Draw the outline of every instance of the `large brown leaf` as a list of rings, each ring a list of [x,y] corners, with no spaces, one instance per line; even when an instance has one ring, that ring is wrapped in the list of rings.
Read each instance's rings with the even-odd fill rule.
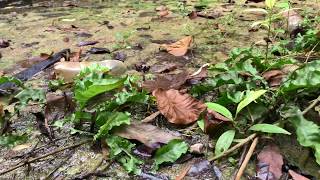
[[[212,110],[207,110],[207,112],[204,117],[204,129],[205,133],[210,134],[212,134],[216,132],[223,124],[228,123],[231,121],[227,118],[216,112]]]
[[[269,180],[276,179],[280,179],[282,172],[283,158],[278,147],[274,145],[267,145],[269,146],[265,146],[263,150],[258,154],[258,158],[257,156],[259,162],[258,166],[258,171],[257,173],[259,178],[263,180]]]
[[[132,124],[124,126],[120,126],[122,127],[116,129],[114,133],[119,136],[128,139],[133,139],[137,140],[141,142],[152,149],[159,148],[161,144],[166,144],[170,141],[174,139],[179,139],[179,137],[174,135],[159,128],[150,124],[144,123],[132,123]]]
[[[299,174],[292,170],[289,170],[289,172],[290,176],[294,179],[292,180],[310,180],[310,179],[303,176]]]
[[[164,44],[160,46],[165,49],[166,49],[167,52],[175,56],[183,56],[187,53],[188,49],[191,44],[192,40],[192,36],[188,36],[174,43],[170,44]]]
[[[157,89],[153,91],[153,94],[156,98],[159,111],[167,118],[169,122],[176,124],[182,124],[184,125],[189,124],[195,122],[198,118],[201,112],[203,112],[206,108],[206,106],[201,102],[197,100],[191,96],[187,94],[182,94],[177,90],[172,89],[168,90]]]

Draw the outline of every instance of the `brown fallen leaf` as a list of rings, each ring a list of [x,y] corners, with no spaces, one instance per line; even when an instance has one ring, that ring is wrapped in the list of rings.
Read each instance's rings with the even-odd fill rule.
[[[22,61],[21,63],[21,67],[26,68],[31,67],[33,65],[45,60],[49,59],[53,54],[53,52],[50,53],[52,54],[42,53],[41,52],[40,56],[32,57],[26,60],[27,61]]]
[[[303,176],[299,174],[292,170],[289,170],[289,172],[290,176],[294,179],[292,180],[310,180],[310,179]]]
[[[157,127],[150,124],[144,123],[131,123],[130,125],[122,126],[118,128],[115,129],[114,133],[119,136],[128,139],[133,139],[137,140],[141,142],[148,147],[155,149],[159,148],[162,144],[166,144],[170,141],[174,139],[179,139],[181,138],[177,136],[163,130]]]
[[[282,80],[284,77],[284,72],[280,70],[271,70],[269,71],[268,71],[262,74],[262,77],[264,77],[264,79],[268,82],[271,87],[275,87],[280,85],[282,81]]]
[[[70,61],[73,62],[79,62],[81,57],[82,52],[82,48],[81,46],[77,52],[75,52],[71,53],[70,57]]]
[[[201,113],[206,109],[206,106],[201,102],[197,100],[191,96],[187,94],[182,94],[177,90],[171,89],[169,90],[155,89],[152,94],[156,97],[159,111],[167,118],[169,122],[176,124],[182,125],[186,125],[195,122],[198,118]]]
[[[169,15],[169,11],[167,10],[163,10],[165,11],[159,11],[158,14],[160,18],[167,17],[165,16]]]
[[[214,132],[223,124],[230,122],[231,121],[227,118],[216,112],[212,110],[207,110],[207,113],[205,114],[204,121],[204,129],[205,133],[210,134]]]
[[[163,64],[159,64],[153,65],[151,66],[150,71],[154,73],[159,73],[168,72],[176,69],[177,68],[177,64],[173,63],[161,63]]]
[[[46,120],[49,122],[63,118],[67,113],[70,113],[74,111],[75,107],[75,105],[73,101],[72,100],[71,94],[61,94],[48,93],[46,96],[46,102],[45,113],[44,115]]]
[[[188,73],[185,71],[182,72],[177,74],[170,74],[162,75],[158,75],[155,80],[148,80],[144,82],[143,81],[142,87],[147,90],[147,91],[152,92],[157,89],[169,90],[170,89],[176,89],[176,90],[180,89],[183,84],[187,81],[188,77]]]
[[[282,175],[283,157],[280,152],[279,148],[275,145],[267,145],[269,146],[265,146],[261,152],[259,153],[257,158],[259,163],[259,167],[257,171],[257,175],[260,179],[265,180],[280,179],[281,175]]]
[[[192,36],[188,36],[174,43],[170,44],[164,44],[159,46],[162,48],[163,48],[169,53],[175,56],[184,56],[187,52],[189,47],[190,47],[192,40]]]

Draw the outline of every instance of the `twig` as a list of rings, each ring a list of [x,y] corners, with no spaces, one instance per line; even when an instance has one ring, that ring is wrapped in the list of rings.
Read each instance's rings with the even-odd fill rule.
[[[72,145],[58,149],[57,150],[43,155],[35,158],[33,158],[24,162],[20,164],[10,168],[4,171],[0,172],[0,176],[12,171],[25,165],[28,164],[32,163],[36,161],[44,158],[55,154],[65,150],[74,148],[82,145],[87,143],[91,141],[92,140],[87,140],[83,141],[77,144]]]
[[[244,160],[241,166],[240,167],[240,168],[235,179],[236,180],[240,180],[241,176],[242,176],[247,165],[253,153],[258,142],[258,137],[256,137],[253,141]]]
[[[210,161],[214,161],[220,158],[224,157],[228,155],[234,151],[241,147],[256,137],[258,135],[255,133],[251,135],[244,139],[240,142],[228,150],[223,153],[223,154],[209,158],[208,160]]]
[[[320,42],[316,42],[318,43],[308,52],[307,57],[304,63],[307,63],[311,55],[314,50],[319,44]]]
[[[312,102],[302,113],[302,115],[304,115],[310,110],[316,106],[319,101],[320,103],[320,96]]]
[[[152,122],[160,113],[160,111],[156,111],[158,112],[155,112],[147,117],[140,122],[147,123]]]
[[[234,171],[231,179],[235,179],[236,176],[239,170],[239,169],[241,166],[244,160],[247,153],[248,148],[248,144],[245,144],[241,155],[238,163],[237,168],[236,167]]]

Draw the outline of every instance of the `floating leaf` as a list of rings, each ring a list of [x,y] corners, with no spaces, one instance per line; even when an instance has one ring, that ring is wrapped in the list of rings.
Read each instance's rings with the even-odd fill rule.
[[[249,130],[256,131],[264,132],[269,133],[273,133],[284,134],[291,135],[291,133],[282,128],[279,127],[275,125],[269,124],[256,124],[252,126],[249,129]]]
[[[153,94],[156,98],[159,111],[167,118],[169,122],[176,124],[189,124],[195,122],[198,118],[201,112],[202,112],[206,109],[205,105],[191,96],[187,94],[182,94],[177,90],[175,90],[171,89],[166,91],[164,90],[158,89],[154,91],[153,90]]]
[[[232,114],[228,109],[221,105],[216,103],[206,103],[208,109],[215,111],[226,117],[230,120],[233,120]]]
[[[184,141],[177,139],[173,139],[175,140],[171,140],[167,145],[165,145],[156,151],[155,158],[155,168],[158,169],[159,165],[166,162],[175,162],[182,154],[186,153],[188,149],[188,145]]]
[[[237,107],[236,114],[237,114],[244,108],[252,102],[259,98],[262,95],[268,91],[264,90],[259,90],[257,91],[249,91],[244,99],[239,103]]]
[[[192,41],[192,36],[188,36],[174,43],[167,45],[169,44],[164,44],[160,46],[168,51],[168,53],[169,53],[175,56],[184,56],[186,54],[189,47]]]
[[[219,137],[219,138],[216,144],[215,149],[215,154],[216,156],[221,154],[227,150],[228,150],[228,149],[231,145],[235,135],[235,130],[229,130],[225,132]]]

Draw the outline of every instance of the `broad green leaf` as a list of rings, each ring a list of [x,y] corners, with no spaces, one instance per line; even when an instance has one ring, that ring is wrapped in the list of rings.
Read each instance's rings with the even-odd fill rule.
[[[287,81],[280,87],[280,90],[285,93],[288,92],[293,92],[300,89],[304,89],[313,90],[317,88],[320,88],[320,60],[316,60],[311,62],[306,64],[306,65],[292,73],[289,77]]]
[[[274,6],[276,2],[276,0],[266,0],[265,3],[267,8],[272,9]]]
[[[228,149],[231,145],[235,135],[235,130],[229,130],[225,132],[219,137],[219,138],[216,144],[215,149],[215,154],[216,156],[221,154],[227,150],[228,150]]]
[[[197,123],[201,130],[204,132],[204,120],[202,119],[200,120],[198,120]]]
[[[267,133],[271,133],[284,134],[291,135],[291,133],[282,128],[279,127],[275,125],[269,124],[256,124],[252,126],[248,129],[254,131],[258,131]]]
[[[141,171],[138,166],[140,164],[142,164],[142,161],[131,154],[132,148],[135,147],[135,144],[133,144],[129,141],[126,139],[122,138],[118,136],[108,136],[110,137],[106,138],[106,142],[108,145],[110,149],[110,158],[114,159],[121,163],[126,171],[130,173],[134,173],[134,174],[138,175],[142,172]]]
[[[260,90],[256,91],[250,91],[247,93],[245,98],[239,103],[237,107],[236,114],[237,114],[244,108],[252,102],[259,98],[262,95],[268,91],[266,90]]]
[[[8,135],[4,135],[0,136],[0,147],[3,146],[7,147],[11,147],[15,146],[19,144],[21,144],[27,141],[28,139],[27,135],[17,135],[12,134]]]
[[[104,122],[104,123],[100,128],[98,132],[94,137],[96,139],[106,136],[113,127],[116,127],[125,124],[130,124],[130,118],[128,113],[118,112],[113,112],[112,114],[110,113],[103,113],[98,115],[97,119],[98,123]]]
[[[0,85],[6,83],[13,83],[17,85],[18,86],[22,87],[24,86],[22,81],[14,77],[5,76],[1,76],[0,79]]]
[[[158,169],[159,165],[165,162],[175,162],[182,154],[186,153],[188,149],[188,145],[183,140],[177,139],[173,139],[175,140],[171,140],[167,145],[165,145],[157,150],[155,154],[155,169]]]
[[[308,120],[304,118],[301,112],[298,108],[295,108],[290,110],[292,113],[291,117],[288,118],[291,123],[292,121],[292,123],[296,129],[297,141],[298,139],[299,144],[305,147],[310,147],[314,149],[317,163],[320,165],[320,126],[319,126],[313,122]]]
[[[232,114],[228,109],[221,105],[216,103],[206,103],[206,104],[208,108],[209,109],[217,112],[224,116],[230,120],[233,120]]]
[[[45,94],[44,90],[40,89],[24,89],[15,96],[15,98],[19,99],[19,103],[23,106],[27,105],[30,100],[34,101],[38,101],[40,103],[45,103]]]

